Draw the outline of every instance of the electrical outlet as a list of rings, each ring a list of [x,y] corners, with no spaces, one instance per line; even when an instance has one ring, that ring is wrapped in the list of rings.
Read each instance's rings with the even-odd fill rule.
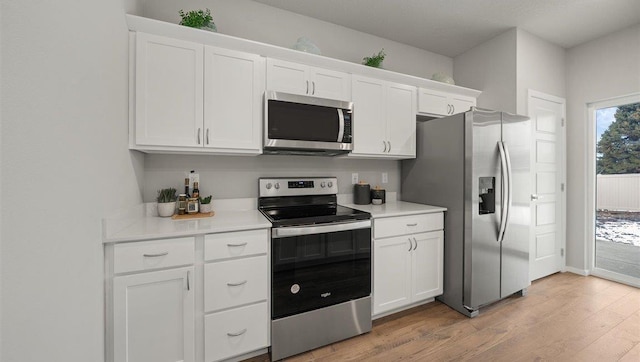
[[[382,175],[382,183],[384,184],[388,183],[388,174],[387,172],[383,172]]]
[[[358,173],[352,173],[352,184],[357,184],[359,180]]]

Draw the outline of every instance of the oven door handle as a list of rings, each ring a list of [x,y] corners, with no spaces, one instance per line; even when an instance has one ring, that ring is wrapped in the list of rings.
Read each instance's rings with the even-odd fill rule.
[[[278,238],[294,236],[317,234],[362,229],[371,227],[371,220],[363,220],[361,221],[353,222],[337,223],[325,225],[314,226],[314,225],[298,227],[288,227],[272,228],[272,238]]]

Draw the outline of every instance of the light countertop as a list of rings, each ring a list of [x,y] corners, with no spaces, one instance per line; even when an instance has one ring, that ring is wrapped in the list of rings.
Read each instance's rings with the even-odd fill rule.
[[[376,205],[370,204],[366,205],[348,204],[342,204],[344,206],[371,213],[373,219],[378,218],[400,216],[430,213],[443,212],[447,210],[445,207],[434,206],[401,201],[392,201],[381,205]]]
[[[182,220],[174,220],[170,217],[159,217],[145,209],[146,204],[110,219],[104,221],[103,244],[129,241],[135,241],[164,238],[200,235],[214,233],[246,230],[266,228],[270,228],[271,224],[254,206],[240,209],[235,208],[219,207],[214,203],[214,209],[215,215],[211,217]],[[150,204],[152,210],[156,204]]]

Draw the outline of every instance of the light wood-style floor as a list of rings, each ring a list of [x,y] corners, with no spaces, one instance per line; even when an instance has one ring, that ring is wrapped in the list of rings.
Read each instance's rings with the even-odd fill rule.
[[[559,273],[536,281],[532,284],[526,297],[511,297],[484,309],[478,317],[471,319],[463,316],[438,301],[374,321],[373,330],[369,333],[289,358],[287,361],[459,361],[465,360],[482,361],[631,361],[640,362],[640,289],[593,277],[584,277],[569,273]],[[247,361],[256,362],[269,361],[269,355],[261,355]]]

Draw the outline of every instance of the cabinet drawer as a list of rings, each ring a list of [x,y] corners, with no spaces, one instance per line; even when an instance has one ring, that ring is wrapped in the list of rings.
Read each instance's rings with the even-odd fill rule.
[[[443,213],[439,212],[440,213],[435,213],[395,217],[382,218],[374,220],[374,237],[375,239],[393,236],[417,233],[443,229]]]
[[[268,295],[267,276],[269,274],[267,256],[260,256],[243,259],[232,260],[206,264],[204,270],[204,281],[205,289],[204,293],[205,303],[205,312],[213,311],[259,301],[266,300]]]
[[[187,237],[185,238],[178,238],[139,242],[134,242],[114,245],[114,274],[129,272],[146,270],[194,264],[194,237]]]
[[[212,361],[216,361],[240,355],[263,348],[268,346],[269,313],[268,312],[267,303],[263,302],[258,304],[234,309],[209,315],[205,317],[205,359],[207,362]]]
[[[266,254],[269,241],[268,229],[256,230],[215,234],[205,235],[205,244],[204,249],[205,257],[205,261],[225,259],[236,257],[249,256],[262,254]]]

